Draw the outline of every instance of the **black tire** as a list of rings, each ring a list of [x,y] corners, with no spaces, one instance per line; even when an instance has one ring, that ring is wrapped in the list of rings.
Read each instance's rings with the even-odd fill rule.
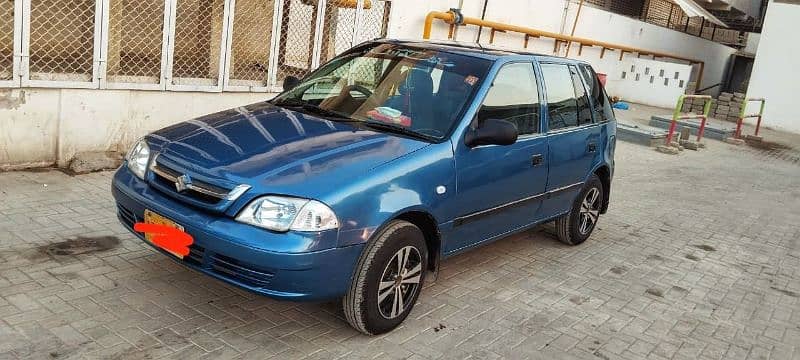
[[[376,335],[391,331],[403,322],[414,306],[424,283],[427,267],[428,255],[423,233],[417,226],[403,220],[394,220],[372,238],[364,250],[355,269],[350,288],[343,299],[344,314],[349,324],[358,331],[368,335]],[[398,263],[406,253],[405,267]],[[398,267],[408,270],[399,272],[401,276],[396,275]],[[417,265],[419,265],[419,277],[415,276]],[[379,290],[384,299],[379,302]],[[418,283],[412,282],[418,279]],[[398,295],[401,301],[397,301]]]
[[[569,213],[559,218],[555,222],[556,232],[559,240],[568,245],[577,245],[582,243],[588,239],[597,223],[602,206],[604,196],[602,183],[598,177],[593,174],[584,186],[582,190],[576,198]],[[587,197],[591,193],[594,199],[589,208],[583,207],[584,201],[588,201]],[[591,225],[584,227],[584,214],[588,211],[589,220],[586,221],[591,221]]]

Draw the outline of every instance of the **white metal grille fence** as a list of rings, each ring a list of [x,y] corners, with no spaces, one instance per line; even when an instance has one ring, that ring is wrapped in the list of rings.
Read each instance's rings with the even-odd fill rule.
[[[95,15],[96,5],[94,0],[64,0],[60,1],[36,0],[31,0],[30,5],[29,44],[29,75],[31,80],[42,80],[76,82],[91,82],[93,75],[93,66],[95,26]]]
[[[106,78],[108,82],[117,83],[130,83],[159,84],[162,73],[162,57],[164,18],[165,4],[164,0],[110,0],[107,41],[106,66]]]
[[[276,5],[274,0],[236,0],[230,55],[230,67],[229,84],[233,86],[262,87],[267,86],[269,70],[269,63],[272,47],[272,35],[274,26],[273,19]]]
[[[318,11],[317,1],[312,0],[283,0],[283,5],[279,30],[279,46],[278,50],[277,79],[280,83],[287,76],[303,77],[313,68],[312,64],[314,49]]]
[[[356,43],[360,43],[364,41],[371,40],[377,38],[385,37],[387,33],[388,21],[391,2],[363,0],[365,1],[365,8],[361,17],[359,27],[359,31],[357,35]]]
[[[13,78],[14,44],[14,2],[4,1],[0,3],[0,80],[10,80]]]
[[[218,86],[220,78],[220,63],[224,36],[225,0],[177,0],[174,31],[174,45],[172,59],[172,84],[178,85]]]
[[[285,76],[303,77],[318,65],[358,43],[385,34],[389,3],[379,0],[0,0],[0,87],[28,86],[196,91],[269,91],[279,89]]]
[[[342,1],[329,1],[326,5],[325,13],[321,54],[321,62],[325,62],[331,59],[340,53],[352,47],[354,39],[354,35],[357,25],[358,2],[354,1],[349,4],[340,4]],[[352,7],[347,6],[352,4]]]

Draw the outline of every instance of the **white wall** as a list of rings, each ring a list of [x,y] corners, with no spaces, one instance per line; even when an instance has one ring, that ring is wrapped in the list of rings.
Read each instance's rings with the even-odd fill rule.
[[[775,128],[779,128],[800,134],[800,121],[797,97],[800,81],[800,42],[797,38],[797,28],[797,23],[800,18],[800,5],[770,2],[765,19],[751,75],[747,93],[748,97],[762,97],[766,99],[765,111],[762,124]],[[759,110],[754,102],[748,109],[747,113],[755,113]],[[747,122],[753,122],[752,118]]]
[[[624,99],[636,103],[667,108],[674,108],[679,96],[685,93],[686,88],[691,70],[691,66],[682,64],[668,63],[667,62],[633,58],[619,63],[622,69],[608,75],[606,86],[608,94],[624,94]],[[621,77],[624,71],[625,77]]]
[[[206,114],[267,99],[273,95],[249,93],[204,93],[110,90],[46,89],[0,89],[0,170],[57,164],[61,166],[67,165],[77,152],[90,151],[126,151],[136,139],[151,131],[182,121]]]
[[[712,85],[722,81],[727,63],[734,49],[714,42],[584,5],[575,32],[576,36],[692,58],[705,62],[705,69],[701,85]],[[565,4],[563,0],[489,0],[485,19],[559,33],[564,23],[565,33],[570,33],[578,5],[570,3],[565,23],[562,18]],[[457,0],[404,0],[393,2],[389,33],[390,37],[409,38],[421,38],[425,16],[430,10],[444,11],[459,5]],[[577,44],[573,45],[570,56],[588,61],[601,72],[614,73],[620,66],[618,62],[619,53],[606,51],[604,58],[599,59],[600,49],[584,48],[582,56],[577,57]],[[522,47],[523,35],[497,33],[494,45],[512,47]],[[465,16],[480,18],[483,1],[465,1],[462,10]],[[553,53],[553,41],[543,39],[529,42],[529,50],[549,54]],[[469,26],[459,28],[457,40],[472,42],[476,39],[477,27]],[[432,39],[446,39],[448,26],[440,20],[435,20]],[[488,43],[489,33],[485,28],[482,34],[482,42]]]

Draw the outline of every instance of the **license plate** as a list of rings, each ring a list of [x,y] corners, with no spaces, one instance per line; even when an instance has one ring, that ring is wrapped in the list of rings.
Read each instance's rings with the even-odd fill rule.
[[[184,231],[184,227],[171,220],[148,209],[146,209],[144,213],[144,223],[151,224],[166,226],[178,229],[181,231]],[[184,256],[163,247],[161,247],[154,243],[152,238],[154,234],[150,233],[145,233],[145,240],[158,247],[181,259],[183,259]]]

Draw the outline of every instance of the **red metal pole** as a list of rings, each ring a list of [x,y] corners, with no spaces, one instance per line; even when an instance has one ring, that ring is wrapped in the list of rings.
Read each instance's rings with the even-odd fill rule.
[[[697,140],[698,144],[701,141],[706,123],[707,118],[704,116],[702,116],[701,119],[701,123],[698,131]]]
[[[673,135],[675,131],[677,123],[676,119],[674,117],[672,121],[673,122],[671,122],[667,138],[666,139],[666,145],[668,146],[671,144]]]
[[[736,132],[735,130],[734,138],[741,138],[741,129],[743,121],[743,117],[739,117],[739,119],[737,123]]]
[[[758,136],[761,122],[762,118],[761,114],[760,116],[759,114],[755,131],[755,136]]]

